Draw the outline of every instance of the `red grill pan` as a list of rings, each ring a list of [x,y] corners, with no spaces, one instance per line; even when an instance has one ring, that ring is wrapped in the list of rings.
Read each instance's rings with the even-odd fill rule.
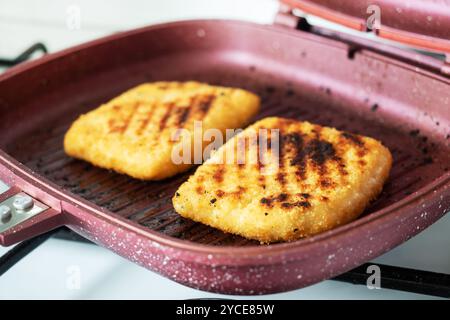
[[[0,196],[0,202],[22,190],[51,208],[0,235],[0,244],[9,245],[63,225],[130,260],[180,283],[199,289],[230,294],[263,294],[300,288],[347,271],[389,250],[410,238],[443,216],[450,208],[450,111],[450,79],[443,74],[443,61],[368,42],[363,42],[315,28],[305,32],[276,25],[266,26],[243,22],[214,20],[177,22],[148,27],[107,37],[17,66],[0,75],[0,109],[1,115],[0,146],[0,178],[12,187]],[[356,221],[314,237],[290,243],[263,245],[183,219],[174,212],[170,201],[176,189],[194,171],[160,182],[142,182],[66,157],[62,147],[63,136],[69,125],[77,116],[133,86],[146,81],[189,79],[245,88],[261,95],[263,107],[258,117],[277,115],[305,120],[375,137],[390,148],[395,159],[392,174],[380,198]]]

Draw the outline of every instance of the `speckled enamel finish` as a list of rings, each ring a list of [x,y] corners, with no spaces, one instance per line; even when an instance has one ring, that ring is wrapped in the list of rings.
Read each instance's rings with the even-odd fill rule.
[[[430,137],[441,150],[436,151],[440,162],[413,175],[427,175],[438,170],[440,174],[415,190],[351,223],[311,238],[289,243],[242,247],[206,245],[165,235],[112,212],[68,191],[17,161],[11,146],[38,122],[53,114],[38,112],[30,106],[30,122],[9,122],[0,139],[0,178],[13,187],[7,194],[0,195],[0,200],[18,190],[22,190],[50,206],[51,210],[6,233],[0,234],[0,243],[8,245],[44,232],[61,225],[66,225],[78,233],[132,261],[182,284],[203,290],[231,294],[264,294],[300,288],[334,276],[351,269],[389,250],[410,238],[437,220],[450,210],[450,172],[442,168],[448,165],[448,157],[445,153],[449,148],[447,131],[450,126],[450,115],[448,111],[450,80],[438,73],[442,65],[436,60],[365,42],[360,45],[367,49],[355,58],[349,54],[345,66],[330,62],[331,55],[325,58],[320,66],[313,60],[304,63],[320,69],[321,74],[332,77],[345,76],[345,68],[357,64],[374,71],[367,73],[366,78],[346,74],[352,86],[344,86],[342,81],[326,82],[328,78],[307,78],[318,87],[326,83],[333,92],[343,92],[354,98],[355,104],[347,106],[363,119],[377,108],[359,110],[358,93],[363,91],[371,97],[384,97],[379,101],[390,101],[392,109],[381,110],[385,113],[383,120],[402,131],[419,128],[430,133]],[[173,68],[182,68],[177,63],[179,55],[171,56],[173,50],[180,54],[186,46],[191,53],[193,40],[207,50],[206,59],[201,62],[210,69],[225,56],[237,63],[247,59],[262,62],[274,73],[284,74],[294,79],[302,64],[298,62],[304,52],[318,59],[321,54],[336,54],[336,59],[347,59],[350,45],[318,35],[277,27],[227,21],[191,21],[154,26],[112,36],[86,44],[13,68],[0,76],[0,111],[9,117],[6,111],[11,107],[19,106],[32,98],[34,90],[48,90],[52,92],[71,79],[77,87],[76,78],[101,70],[110,87],[120,84],[121,79],[110,75],[108,70],[117,69],[117,74],[125,75],[128,69],[121,65],[124,54],[112,54],[125,46],[135,54],[130,59],[155,59],[162,55],[174,63]],[[413,93],[405,90],[416,81],[421,81],[420,85],[436,92],[423,98],[424,111],[421,106],[409,107],[417,97],[410,97]],[[386,77],[387,84],[392,79],[404,86],[405,92],[394,91],[388,86],[381,88],[371,76],[379,73]],[[157,32],[164,41],[152,45],[144,44],[142,37],[150,37]],[[30,85],[19,95],[11,93],[26,83]],[[49,83],[42,83],[43,74],[48,75]],[[393,102],[393,97],[402,96],[402,102]],[[80,86],[78,91],[80,96],[87,87]],[[66,96],[67,103],[78,96]],[[64,104],[59,104],[63,110],[53,110],[64,114]],[[414,74],[422,76],[419,80],[414,78]],[[440,126],[434,124],[439,116]],[[331,99],[342,99],[338,94]],[[328,91],[320,89],[325,97]],[[51,110],[52,103],[44,105]]]
[[[169,239],[155,241],[138,232],[134,232],[117,224],[108,223],[96,216],[74,208],[69,209],[73,212],[79,211],[79,215],[71,216],[66,223],[72,229],[93,241],[113,251],[130,260],[180,283],[202,290],[231,294],[264,294],[297,289],[330,278],[372,259],[387,251],[397,244],[404,242],[430,225],[449,210],[450,200],[434,188],[428,191],[437,198],[431,203],[423,199],[404,204],[404,211],[386,212],[377,219],[360,219],[354,226],[347,225],[338,232],[332,231],[313,238],[294,243],[281,244],[254,248],[213,248],[206,246],[194,246]],[[449,191],[448,186],[441,189],[444,193]]]
[[[439,52],[450,51],[450,36],[448,32],[450,25],[449,13],[450,11],[450,1],[446,0],[440,1],[418,0],[413,1],[393,0],[389,0],[379,1],[375,3],[371,1],[313,0],[280,0],[284,4],[310,14],[360,31],[366,31],[368,18],[376,12],[379,12],[379,25],[375,33],[378,36],[409,45],[421,47]]]

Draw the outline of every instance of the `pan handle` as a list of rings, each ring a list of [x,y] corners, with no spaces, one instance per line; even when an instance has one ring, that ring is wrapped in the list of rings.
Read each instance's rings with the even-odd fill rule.
[[[57,195],[48,190],[44,184],[36,177],[27,173],[25,168],[13,160],[9,161],[8,156],[0,150],[0,245],[7,246],[26,240],[64,225],[64,216],[61,209],[61,201],[59,201]]]

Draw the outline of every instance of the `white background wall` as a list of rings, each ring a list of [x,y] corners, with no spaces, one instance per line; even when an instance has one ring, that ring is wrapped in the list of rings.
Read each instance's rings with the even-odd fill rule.
[[[183,19],[204,18],[222,18],[237,19],[265,23],[270,23],[278,5],[276,0],[154,0],[44,0],[0,0],[0,55],[5,56],[23,50],[32,43],[38,41],[43,41],[51,51],[57,50],[111,33],[156,23]],[[81,17],[81,28],[77,30],[71,30],[66,26],[72,6],[76,6],[80,9]]]

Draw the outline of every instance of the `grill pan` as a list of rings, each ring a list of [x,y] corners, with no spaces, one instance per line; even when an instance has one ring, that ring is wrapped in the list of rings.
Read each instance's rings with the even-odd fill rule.
[[[231,294],[264,294],[300,288],[340,274],[374,258],[407,240],[433,223],[450,210],[450,82],[443,61],[309,26],[301,30],[275,25],[266,26],[235,21],[197,20],[158,25],[118,34],[88,43],[17,66],[0,75],[0,178],[11,187],[0,196],[0,202],[22,191],[50,208],[0,233],[0,244],[10,245],[63,225],[130,260],[180,283],[202,290]],[[264,245],[184,219],[174,212],[171,199],[177,188],[194,170],[160,182],[141,182],[68,157],[63,152],[63,135],[76,117],[141,82],[159,80],[198,80],[213,84],[239,87],[253,91],[262,97],[262,109],[257,119],[274,115],[305,120],[373,137],[382,141],[393,152],[394,162],[390,178],[381,195],[356,221],[313,237],[289,243]]]

